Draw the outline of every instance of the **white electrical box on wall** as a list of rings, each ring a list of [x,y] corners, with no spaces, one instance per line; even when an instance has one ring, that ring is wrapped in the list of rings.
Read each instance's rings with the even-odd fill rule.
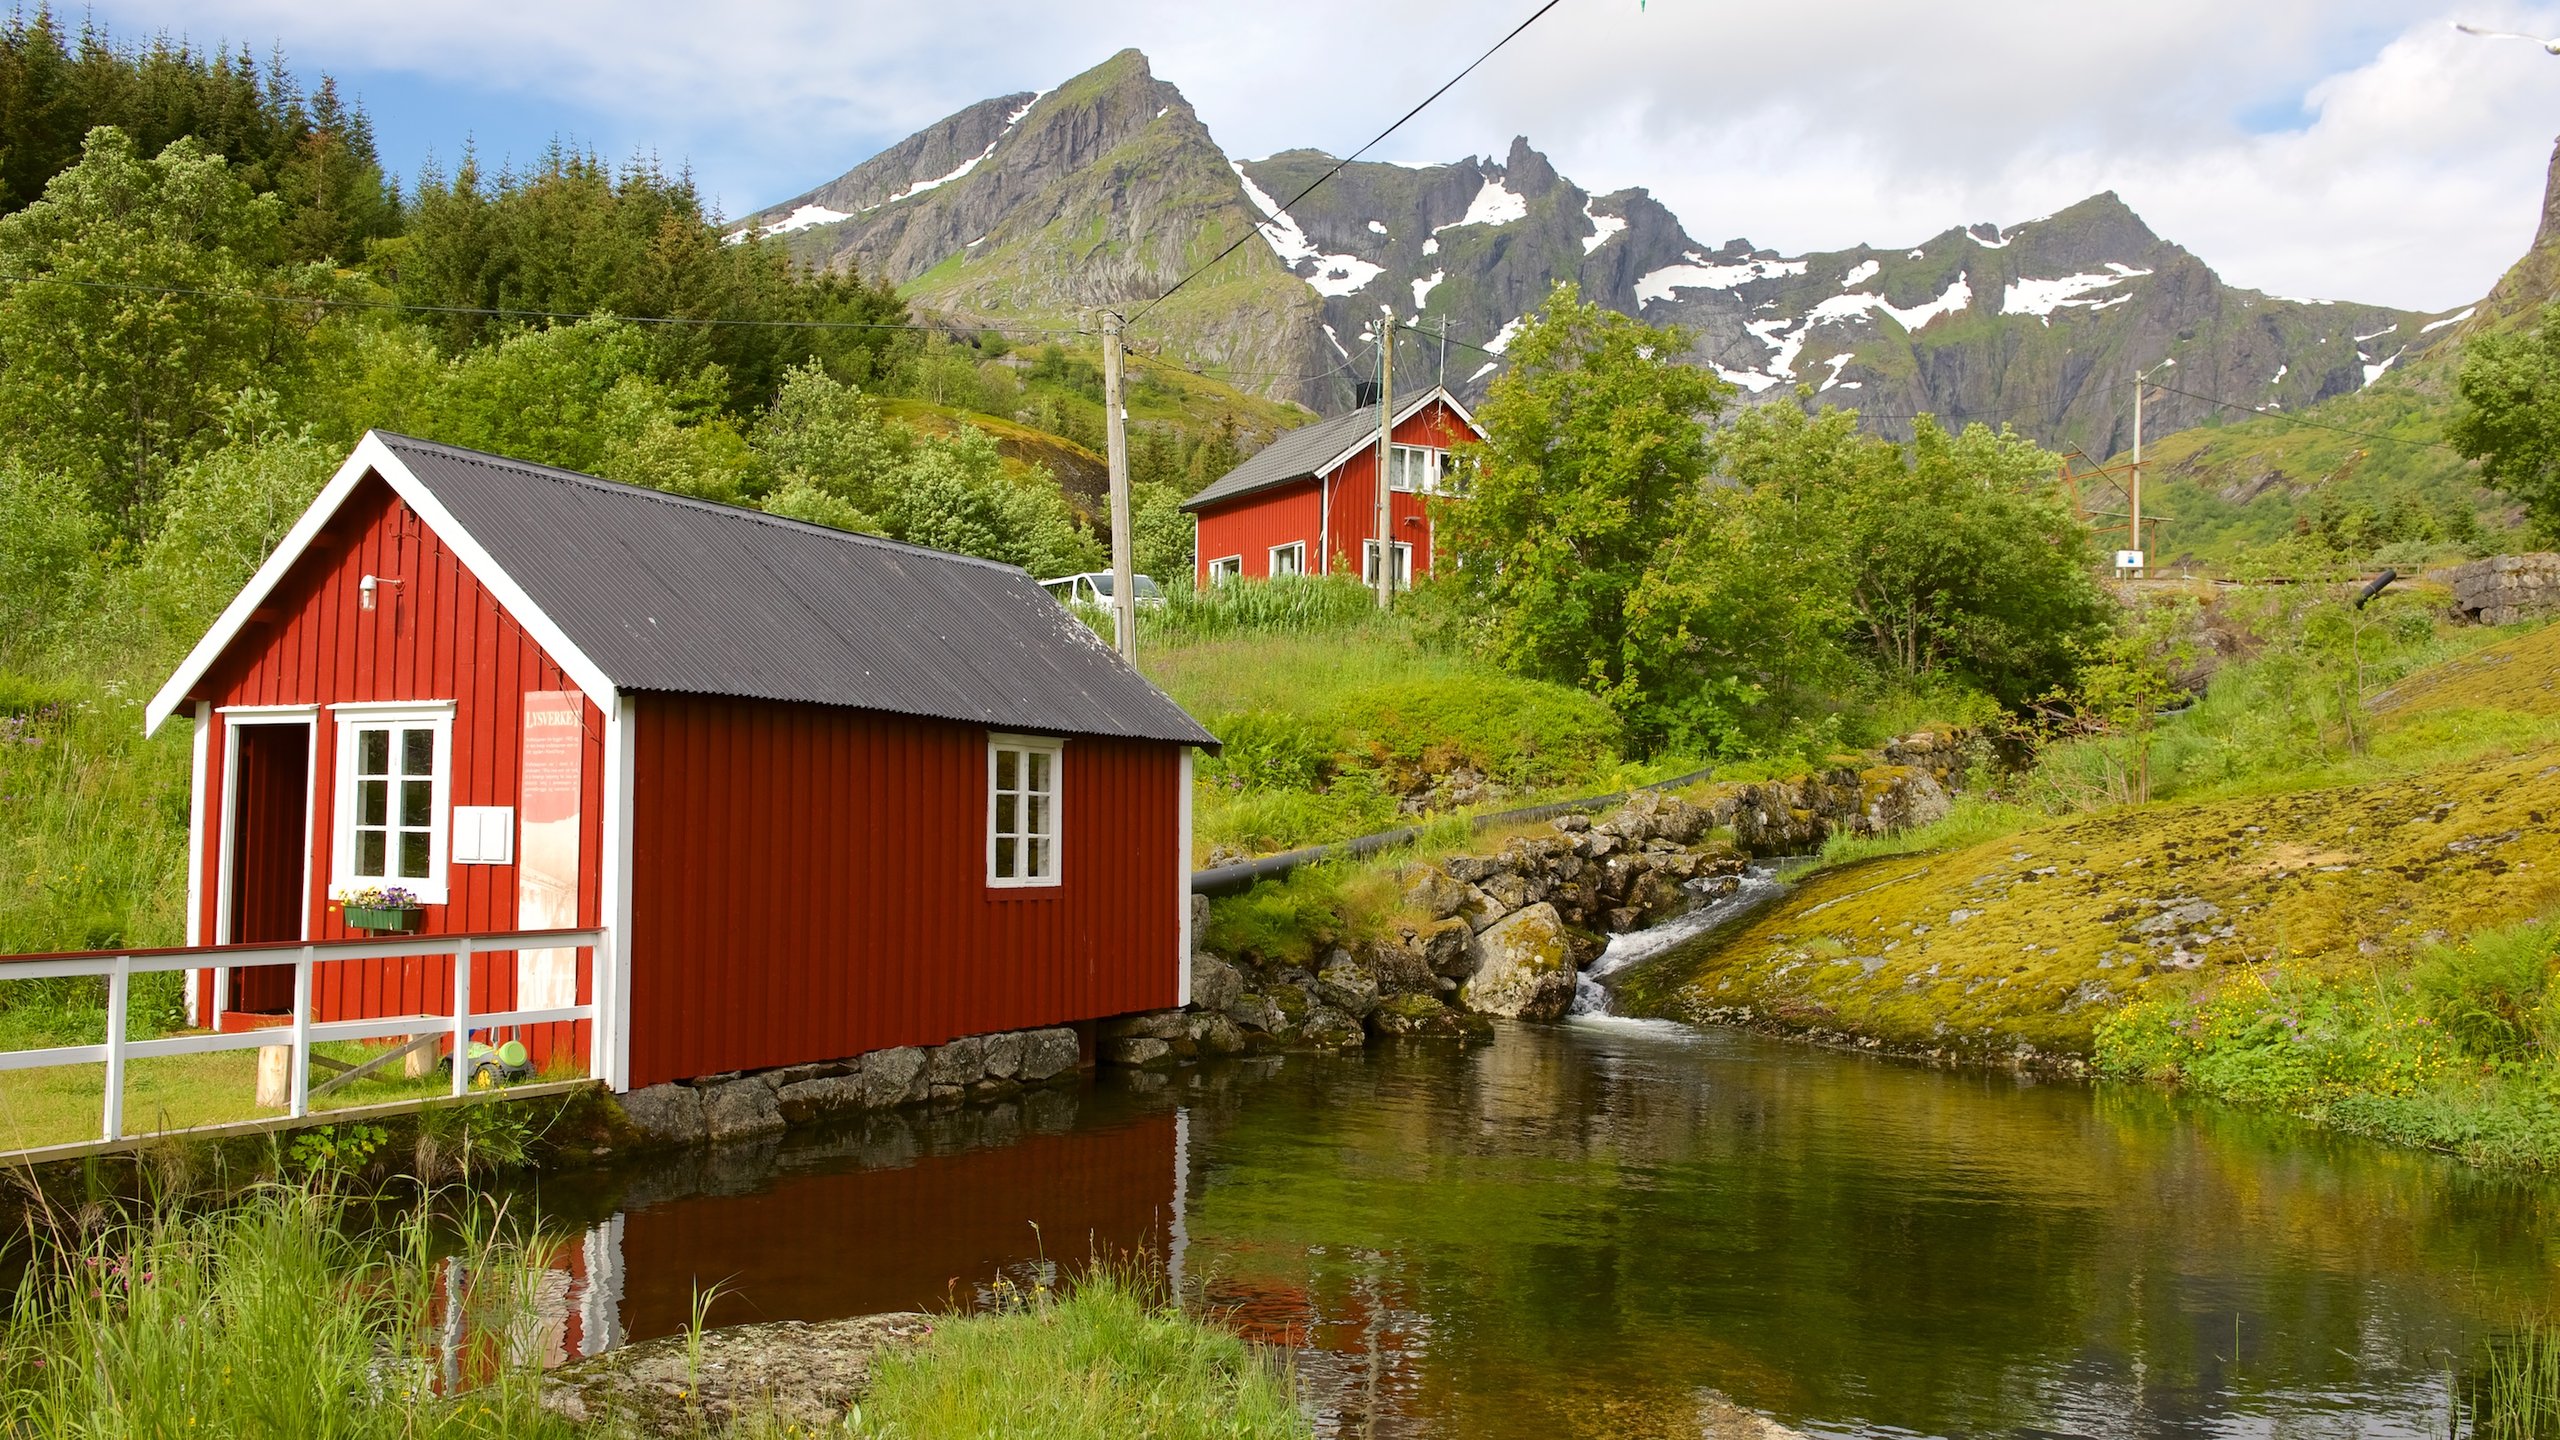
[[[456,806],[453,810],[453,831],[450,855],[454,863],[513,864],[514,832],[514,808],[510,806]]]

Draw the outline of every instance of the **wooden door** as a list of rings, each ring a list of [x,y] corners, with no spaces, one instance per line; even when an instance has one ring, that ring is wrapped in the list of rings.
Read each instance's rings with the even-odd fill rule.
[[[231,825],[229,940],[236,944],[303,940],[309,843],[311,726],[299,722],[234,725],[230,735],[234,753]],[[291,966],[240,967],[232,972],[229,1009],[242,1012],[281,1013],[291,1010],[294,974]]]

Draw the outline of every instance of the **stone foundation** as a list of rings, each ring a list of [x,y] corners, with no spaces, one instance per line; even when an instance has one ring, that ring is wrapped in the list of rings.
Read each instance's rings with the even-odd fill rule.
[[[2440,573],[2454,591],[2454,608],[2459,617],[2496,626],[2560,612],[2560,554],[2535,553],[2497,556],[2475,561]]]
[[[708,1076],[646,1087],[617,1097],[633,1129],[653,1145],[682,1145],[748,1139],[840,1115],[926,1104],[946,1105],[1005,1098],[1030,1087],[1073,1082],[1079,1074],[1080,1042],[1072,1027],[1049,1028],[961,1038],[937,1047],[891,1047],[843,1060]]]

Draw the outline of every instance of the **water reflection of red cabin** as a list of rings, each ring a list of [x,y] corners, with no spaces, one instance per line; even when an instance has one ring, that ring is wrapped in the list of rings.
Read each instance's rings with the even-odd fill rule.
[[[693,1195],[624,1212],[560,1249],[554,1261],[557,1297],[542,1338],[551,1353],[566,1358],[685,1330],[697,1290],[721,1286],[710,1316],[713,1324],[827,1320],[881,1312],[969,1307],[1000,1278],[1017,1285],[1076,1271],[1095,1255],[1166,1267],[1180,1222],[1181,1116],[1169,1111],[1138,1116],[1120,1125],[1065,1134],[1029,1134],[1006,1144],[926,1155],[906,1164],[786,1174],[754,1193]]]

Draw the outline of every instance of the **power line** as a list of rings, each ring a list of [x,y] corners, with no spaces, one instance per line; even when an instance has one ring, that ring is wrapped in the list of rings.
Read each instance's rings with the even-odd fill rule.
[[[1548,0],[1454,76],[1361,147],[1339,161],[1278,208],[1283,215],[1305,199],[1309,194],[1398,130],[1563,1]],[[1206,271],[1214,267],[1260,233],[1258,221],[1211,260],[1184,275],[1174,285],[1129,318],[1135,323]]]
[[[2457,454],[2461,453],[2456,447],[2441,441],[2414,439],[2338,425],[2277,410],[2260,408],[2154,382],[2154,387],[2170,393],[2196,399],[2225,408],[2244,411],[2253,415],[2384,442],[2440,449]]]
[[[1074,328],[1043,328],[982,324],[935,325],[916,322],[867,322],[727,317],[649,316],[490,307],[419,304],[395,301],[242,290],[225,290],[77,279],[50,275],[28,276],[0,274],[0,283],[43,284],[190,298],[229,299],[333,309],[510,319],[583,321],[612,320],[642,325],[921,332],[937,333],[986,332],[1035,337],[1084,336],[1092,332]]]

